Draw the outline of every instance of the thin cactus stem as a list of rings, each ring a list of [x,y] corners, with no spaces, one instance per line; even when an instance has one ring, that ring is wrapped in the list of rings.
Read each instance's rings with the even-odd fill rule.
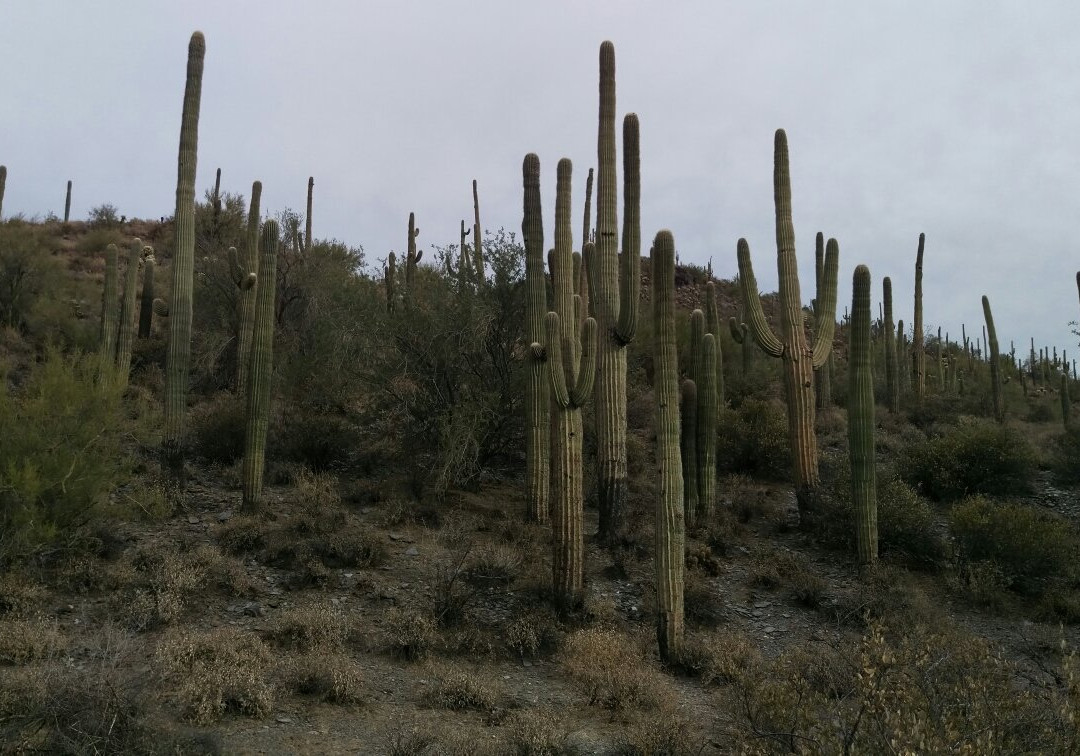
[[[1060,380],[1060,396],[1063,424],[1066,431],[1070,430],[1071,426],[1071,402],[1069,392],[1069,380],[1067,371],[1062,373]]]
[[[706,331],[714,336],[716,344],[715,355],[716,395],[717,414],[725,404],[724,361],[723,356],[716,288],[715,283],[711,280],[706,283],[705,309],[706,323]]]
[[[140,313],[138,338],[143,339],[150,338],[152,331],[154,288],[154,279],[155,261],[151,255],[144,262],[144,268],[142,290],[140,302]]]
[[[692,530],[696,527],[699,504],[697,467],[698,463],[697,442],[697,430],[698,396],[695,382],[688,377],[681,382],[681,441],[680,448],[684,486],[683,502],[685,527]]]
[[[66,192],[64,216],[64,224],[68,223],[70,218],[72,187],[72,181],[68,179],[66,187]]]
[[[582,250],[584,245],[590,241],[593,185],[594,181],[594,171],[590,167],[586,182],[583,229],[581,240]],[[578,290],[582,303],[583,316],[593,316],[593,311],[589,286],[589,274],[586,263],[582,254],[582,270],[578,284]]]
[[[310,252],[312,243],[312,221],[313,199],[313,191],[314,181],[313,177],[309,177],[307,187],[307,198],[304,243],[304,249],[303,251],[305,255]]]
[[[472,190],[474,205],[474,217],[473,234],[474,248],[473,260],[476,270],[476,280],[478,286],[483,286],[485,279],[485,271],[483,258],[482,241],[482,235],[480,223],[480,217],[477,180],[472,180]]]
[[[886,385],[886,402],[889,412],[895,414],[899,412],[899,385],[897,365],[896,327],[893,321],[893,307],[892,286],[890,277],[883,277],[883,305]]]
[[[822,365],[814,370],[816,409],[823,409],[832,405],[831,370],[831,360],[826,360]],[[816,235],[815,242],[815,298],[813,302],[813,308],[816,316],[818,308],[818,302],[823,294],[825,271],[825,239],[823,233],[819,231]]]
[[[920,233],[918,244],[915,273],[915,293],[913,343],[913,371],[915,383],[915,392],[917,401],[921,403],[925,393],[925,362],[923,308],[923,290],[922,286],[925,234]]]
[[[877,508],[875,459],[873,382],[870,363],[870,293],[871,285],[869,269],[863,265],[858,265],[853,276],[853,296],[851,324],[849,338],[849,408],[848,429],[851,470],[852,501],[855,514],[857,558],[861,566],[871,566],[878,556]]]
[[[699,376],[698,405],[696,429],[696,443],[698,487],[698,502],[697,523],[703,526],[711,523],[716,503],[717,428],[719,409],[718,374],[719,368],[717,356],[719,350],[717,337],[711,333],[706,333],[702,340]]]
[[[6,187],[7,173],[7,167],[4,165],[0,165],[0,219],[2,219],[2,211],[4,195]],[[1080,274],[1078,274],[1078,285],[1080,285]]]

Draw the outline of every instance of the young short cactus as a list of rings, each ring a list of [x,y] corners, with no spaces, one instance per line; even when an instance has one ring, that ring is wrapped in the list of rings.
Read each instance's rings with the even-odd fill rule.
[[[472,278],[472,266],[469,253],[469,248],[466,242],[466,237],[471,233],[471,229],[466,229],[464,218],[461,222],[458,273],[458,281],[459,291],[466,291]]]
[[[247,376],[247,414],[243,468],[243,508],[250,510],[259,506],[262,492],[266,444],[270,412],[275,306],[275,287],[271,285],[258,286],[255,308],[255,315],[250,357],[251,363]],[[277,222],[271,219],[264,224],[261,233],[259,270],[265,282],[276,281],[276,262],[279,240],[279,228]]]
[[[254,322],[259,273],[259,249],[260,209],[262,185],[258,180],[253,182],[249,207],[247,231],[242,254],[238,255],[235,248],[229,248],[231,277],[238,290],[238,320],[235,384],[237,394],[246,390]]]
[[[66,191],[64,215],[64,224],[68,223],[70,219],[71,200],[72,190],[72,180],[67,180]]]
[[[205,43],[202,32],[195,32],[190,39],[178,161],[178,174],[174,228],[175,229],[168,346],[166,359],[165,382],[163,457],[166,467],[177,483],[182,484],[183,464],[183,434],[190,364],[194,263],[195,180],[196,174],[198,128]]]
[[[752,266],[749,248],[745,239],[738,240],[738,258],[742,295],[748,313],[750,330],[759,346],[767,355],[782,359],[796,490],[800,508],[806,509],[810,501],[809,493],[819,484],[818,459],[814,425],[813,367],[821,367],[831,353],[835,322],[838,246],[835,239],[829,239],[826,247],[823,288],[815,315],[813,344],[808,344],[804,330],[791,211],[791,196],[787,137],[782,129],[775,134],[774,184],[781,320],[781,337],[774,336],[765,319]]]
[[[848,433],[852,488],[852,501],[855,515],[857,559],[862,566],[869,566],[877,559],[878,551],[877,513],[875,455],[873,378],[871,373],[870,318],[870,271],[865,265],[858,265],[853,276],[853,299],[849,341]]]
[[[999,352],[998,342],[990,305],[988,298],[985,295],[981,298],[988,337],[988,345],[994,417],[999,422],[1004,422],[1005,417],[1003,396],[1001,382]]]
[[[116,378],[122,386],[127,384],[129,375],[135,334],[138,273],[139,265],[145,251],[153,251],[148,247],[144,247],[140,239],[135,239],[130,248],[125,276],[125,283],[120,313],[116,358]]]
[[[670,231],[661,231],[656,235],[651,252],[653,289],[652,294],[654,335],[653,344],[654,388],[656,415],[658,489],[655,513],[657,634],[660,656],[666,661],[677,661],[680,655],[684,632],[684,570],[685,526],[683,508],[683,477],[680,462],[680,421],[678,399],[678,360],[675,329],[674,278],[674,242]]]
[[[99,370],[98,381],[104,385],[108,385],[113,377],[116,348],[118,317],[117,310],[119,297],[118,288],[118,251],[115,244],[109,244],[105,253],[105,273],[99,336]]]
[[[545,315],[545,344],[534,343],[531,347],[533,354],[546,356],[554,403],[551,472],[551,512],[553,531],[553,590],[556,602],[564,611],[580,607],[584,597],[583,470],[582,447],[583,433],[581,408],[592,393],[596,364],[597,324],[593,318],[586,318],[583,327],[579,329],[581,299],[574,293],[570,212],[572,163],[563,158],[558,162],[555,219],[555,248],[551,257],[555,310]]]
[[[138,338],[145,339],[150,337],[152,329],[154,290],[154,278],[155,262],[152,255],[144,259],[144,267],[142,291],[140,301],[140,312]]]
[[[623,120],[623,148],[624,212],[620,256],[616,177],[615,118],[616,111],[614,46],[606,40],[600,47],[596,242],[592,256],[586,255],[592,309],[597,319],[599,331],[596,398],[599,530],[600,540],[610,543],[619,540],[626,527],[628,496],[626,404],[627,359],[626,348],[636,334],[640,279],[640,178],[639,123],[636,114],[628,114]]]
[[[899,413],[899,382],[897,372],[897,351],[893,313],[892,285],[890,277],[883,277],[883,284],[885,364],[886,380],[886,392],[887,406],[890,413]]]
[[[530,351],[527,357],[529,368],[525,405],[526,451],[526,513],[530,521],[545,524],[549,521],[550,440],[550,386],[547,361]],[[522,232],[526,258],[526,337],[530,344],[543,342],[544,317],[547,310],[547,298],[544,268],[544,240],[540,188],[540,165],[538,156],[531,153],[525,156],[523,163],[523,184],[524,194]]]
[[[915,386],[916,401],[921,402],[925,394],[925,358],[923,314],[923,292],[922,287],[925,234],[920,233],[918,244],[915,273],[914,326],[912,348],[912,369]]]

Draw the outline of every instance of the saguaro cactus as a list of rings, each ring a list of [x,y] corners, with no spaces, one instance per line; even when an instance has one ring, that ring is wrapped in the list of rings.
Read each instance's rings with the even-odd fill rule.
[[[555,222],[555,247],[551,256],[555,309],[545,316],[545,345],[534,343],[531,348],[534,355],[546,355],[554,400],[552,458],[553,591],[557,603],[564,611],[580,606],[584,596],[583,477],[582,443],[583,435],[581,408],[592,392],[596,362],[597,326],[594,318],[587,318],[579,332],[580,297],[573,293],[572,233],[570,227],[571,161],[563,159],[558,162]]]
[[[854,273],[852,315],[849,339],[849,407],[848,430],[852,488],[852,500],[855,514],[857,558],[861,565],[868,566],[876,560],[878,553],[877,512],[875,457],[873,380],[870,361],[870,271],[865,265],[858,265]]]
[[[995,418],[999,423],[1004,421],[1004,403],[1002,391],[1000,370],[999,349],[997,337],[990,305],[988,298],[983,294],[982,303],[988,338],[988,345],[992,391],[993,410]]]
[[[175,231],[168,346],[166,359],[163,455],[166,468],[171,472],[176,482],[182,484],[183,462],[183,435],[190,360],[194,263],[195,187],[199,114],[205,43],[202,33],[197,31],[192,36],[189,44],[187,72],[178,158],[178,176],[174,227]]]
[[[899,384],[897,372],[897,352],[893,314],[892,287],[890,277],[883,277],[884,319],[884,338],[887,406],[890,412],[895,414],[899,412]]]
[[[656,414],[658,489],[655,514],[657,631],[660,656],[666,661],[677,661],[682,646],[684,630],[684,563],[685,525],[683,513],[683,476],[679,461],[680,419],[678,405],[678,362],[675,329],[674,278],[674,242],[670,231],[661,231],[656,235],[651,251],[653,290],[652,294],[654,335],[653,345],[654,383]]]
[[[590,168],[587,175],[584,210],[583,230],[581,240],[582,249],[590,240],[591,230],[591,211],[594,176],[594,170]],[[582,301],[583,317],[592,315],[592,307],[589,286],[589,275],[585,261],[582,254],[582,270],[578,283],[578,291]]]
[[[808,495],[819,483],[818,459],[814,426],[813,367],[819,367],[828,359],[834,335],[838,262],[838,246],[835,239],[829,239],[826,248],[823,291],[815,315],[813,346],[808,344],[804,328],[792,220],[787,134],[781,129],[776,132],[774,150],[774,190],[781,318],[781,337],[774,336],[765,319],[752,266],[749,247],[745,239],[738,240],[738,258],[742,295],[748,314],[750,330],[760,348],[768,355],[782,360],[795,481],[800,508],[807,509],[810,500]]]
[[[415,224],[415,214],[410,212],[408,221],[407,250],[405,277],[406,296],[410,296],[413,282],[417,266],[423,255],[422,251],[418,252],[416,248],[416,238],[419,234],[419,230]]]
[[[276,280],[276,263],[279,240],[279,230],[277,222],[271,219],[264,224],[261,235],[259,270],[265,284],[258,287],[255,308],[255,316],[247,388],[247,415],[243,469],[243,507],[250,510],[258,506],[261,498],[270,410],[276,287],[269,283]]]
[[[116,358],[117,379],[121,385],[126,385],[128,381],[135,333],[138,269],[144,250],[153,251],[148,247],[144,247],[141,240],[137,238],[132,242],[128,257],[123,296],[121,306]]]
[[[526,387],[526,512],[529,520],[543,524],[549,521],[550,439],[550,386],[546,360],[530,351],[528,356],[529,372]],[[522,169],[524,194],[522,232],[526,255],[526,336],[530,343],[543,343],[544,316],[547,310],[547,299],[544,266],[544,240],[540,185],[540,165],[538,156],[532,153],[525,156]]]
[[[0,219],[2,219],[2,209],[7,177],[7,169],[5,165],[0,165]],[[1080,285],[1080,273],[1078,273],[1078,285]]]
[[[623,127],[624,210],[621,260],[619,255],[616,174],[615,121],[616,106],[614,46],[606,40],[600,47],[596,244],[591,260],[587,254],[585,266],[590,276],[590,292],[599,330],[597,377],[597,438],[599,533],[601,540],[609,543],[618,540],[626,526],[628,494],[626,444],[626,389],[627,367],[626,347],[635,337],[640,284],[640,180],[639,125],[636,114],[625,115]]]
[[[119,297],[118,288],[118,251],[115,244],[109,244],[105,253],[106,262],[99,337],[99,383],[110,384],[113,375],[116,352],[117,326],[117,309]]]
[[[313,177],[309,177],[307,187],[307,199],[304,244],[304,253],[306,254],[310,251],[312,243],[312,219],[313,197],[313,189],[314,181]]]
[[[915,273],[915,292],[912,367],[917,401],[921,402],[925,394],[925,360],[923,310],[923,292],[922,287],[925,234],[920,233],[919,237]]]
[[[744,378],[748,375],[751,361],[753,344],[753,339],[749,334],[749,327],[745,322],[741,322],[732,316],[728,321],[729,325],[729,330],[733,340],[741,346],[742,366],[742,374]]]
[[[721,344],[720,327],[715,283],[711,280],[706,283],[705,309],[706,325],[706,332],[712,334],[715,340],[715,355],[714,366],[716,381],[715,400],[718,414],[720,409],[725,403],[725,388],[723,370],[724,361]]]
[[[698,507],[696,522],[703,526],[709,523],[715,510],[716,490],[716,468],[717,426],[719,411],[719,389],[718,339],[713,333],[706,333],[702,340],[700,368],[698,374],[698,407],[696,421],[696,436]]]
[[[153,256],[148,256],[144,261],[143,283],[140,304],[140,312],[138,338],[142,339],[149,338],[151,334],[152,328],[154,289],[154,276],[155,262]]]
[[[906,348],[906,339],[903,319],[897,322],[896,341],[896,346],[897,376],[901,391],[906,391],[910,390],[911,384],[911,372],[908,368],[906,360],[907,351]]]
[[[387,312],[391,314],[395,311],[396,301],[396,292],[395,288],[396,276],[396,256],[392,250],[388,255],[386,268],[384,272],[384,280],[386,293],[387,307]]]
[[[1069,393],[1068,376],[1067,370],[1061,374],[1060,381],[1060,396],[1063,424],[1066,431],[1070,430],[1071,424],[1071,402]]]
[[[472,189],[474,204],[474,224],[473,228],[474,244],[474,250],[473,259],[476,269],[477,285],[482,286],[485,280],[485,274],[483,258],[478,196],[478,187],[476,179],[472,180]]]
[[[238,320],[235,385],[237,393],[246,390],[254,323],[255,309],[259,276],[259,249],[260,209],[262,185],[257,179],[252,186],[247,231],[242,254],[238,256],[234,247],[229,249],[232,280],[238,289],[238,302],[239,316]]]
[[[66,192],[64,216],[64,223],[68,223],[70,218],[71,199],[72,187],[72,181],[68,179],[66,186]]]
[[[698,394],[695,381],[689,378],[681,382],[681,438],[680,451],[682,464],[684,521],[685,527],[691,529],[696,526],[699,506],[698,477],[697,429],[698,425]]]
[[[829,358],[819,367],[814,370],[816,406],[819,410],[832,405],[831,371],[832,372],[831,348]],[[817,303],[823,292],[824,278],[825,239],[823,233],[819,231],[816,235],[815,242],[815,298],[812,303],[815,315],[818,307]]]

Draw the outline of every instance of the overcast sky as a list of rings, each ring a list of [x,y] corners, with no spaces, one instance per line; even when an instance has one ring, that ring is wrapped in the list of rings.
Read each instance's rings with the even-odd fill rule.
[[[851,298],[851,273],[858,262],[870,265],[877,302],[883,275],[892,277],[898,318],[912,319],[913,272],[918,233],[926,232],[925,318],[958,339],[961,322],[979,334],[983,293],[991,299],[1002,348],[1026,349],[1029,337],[1080,354],[1067,322],[1080,317],[1075,278],[1080,262],[1076,229],[1080,211],[1080,47],[1078,2],[627,2],[426,2],[150,0],[0,0],[0,161],[9,167],[3,215],[62,213],[65,181],[74,180],[73,218],[107,201],[131,218],[172,214],[187,41],[196,28],[205,32],[207,46],[199,137],[199,197],[222,167],[224,188],[248,195],[253,178],[263,180],[265,210],[304,209],[307,176],[315,176],[314,235],[363,246],[371,263],[404,247],[408,212],[416,211],[422,248],[457,242],[459,220],[472,218],[471,180],[479,180],[483,227],[521,229],[521,158],[530,150],[540,154],[546,230],[551,240],[555,162],[564,155],[574,160],[575,235],[579,234],[585,175],[596,159],[598,48],[608,38],[616,47],[618,112],[637,112],[641,118],[643,255],[658,228],[671,228],[682,260],[712,264],[721,278],[735,275],[737,237],[748,238],[760,287],[775,291],[776,275],[771,177],[773,131],[783,126],[790,140],[794,218],[805,301],[813,295],[813,238],[818,229],[840,240],[839,312]]]

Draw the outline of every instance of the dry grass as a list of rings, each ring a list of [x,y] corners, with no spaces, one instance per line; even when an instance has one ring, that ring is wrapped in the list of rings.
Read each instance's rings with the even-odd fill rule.
[[[352,657],[340,652],[320,649],[289,660],[282,665],[282,676],[287,688],[301,695],[314,696],[325,702],[347,705],[362,703],[364,695],[364,676],[362,668]]]
[[[269,632],[269,636],[277,645],[303,653],[318,652],[336,652],[341,650],[349,640],[353,631],[352,623],[342,612],[325,604],[307,606],[287,609],[277,618]]]
[[[433,649],[438,639],[436,624],[428,615],[413,611],[403,611],[393,607],[387,614],[386,644],[393,656],[408,661],[414,661],[425,658]]]
[[[54,657],[67,646],[67,640],[55,623],[42,617],[20,619],[0,619],[0,665],[21,665]]]
[[[612,709],[652,709],[673,696],[670,683],[645,660],[641,648],[627,635],[608,628],[589,628],[569,634],[561,654],[562,671],[587,695],[589,703]]]
[[[454,711],[472,710],[488,714],[494,713],[505,694],[497,680],[485,677],[480,671],[457,665],[442,664],[431,667],[431,675],[434,679],[433,685],[425,697],[431,705]]]
[[[565,725],[554,711],[546,706],[515,711],[509,718],[509,726],[508,751],[515,756],[562,756],[570,753],[568,742],[568,732]]]

